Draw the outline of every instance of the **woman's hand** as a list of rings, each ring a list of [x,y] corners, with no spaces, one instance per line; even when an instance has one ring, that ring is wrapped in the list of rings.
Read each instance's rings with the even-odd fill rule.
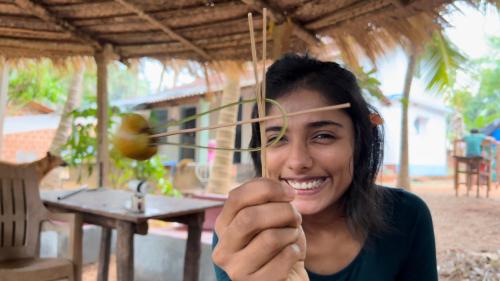
[[[231,191],[222,211],[215,224],[215,231],[219,237],[219,241],[214,250],[212,256],[214,263],[223,269],[233,281],[248,280],[286,280],[301,281],[308,280],[307,274],[304,268],[304,263],[306,246],[305,236],[301,226],[301,216],[291,203],[294,197],[294,192],[292,188],[270,179],[258,179],[247,183]]]

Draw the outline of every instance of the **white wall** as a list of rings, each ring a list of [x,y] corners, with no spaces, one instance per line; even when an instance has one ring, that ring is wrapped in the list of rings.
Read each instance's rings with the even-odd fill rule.
[[[426,98],[416,98],[410,103],[409,114],[409,147],[410,175],[445,175],[447,166],[446,149],[446,116],[447,112],[441,100],[430,96]],[[384,165],[398,165],[400,155],[401,125],[401,103],[397,100],[393,100],[393,104],[387,107],[379,106],[378,108],[385,121],[385,146]]]

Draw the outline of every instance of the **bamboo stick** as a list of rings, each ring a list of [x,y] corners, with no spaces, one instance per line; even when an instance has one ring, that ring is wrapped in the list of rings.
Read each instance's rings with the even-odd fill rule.
[[[252,62],[255,79],[255,85],[258,114],[259,118],[265,117],[265,112],[263,108],[264,106],[265,100],[262,100],[261,91],[259,84],[258,72],[257,67],[257,59],[255,39],[254,28],[253,24],[252,13],[248,13],[248,20],[250,32],[251,47],[252,57]],[[260,133],[260,140],[262,149],[260,154],[261,164],[261,176],[266,177],[267,166],[266,163],[266,150],[264,145],[265,141],[265,134],[261,128]],[[264,124],[263,124],[261,120],[260,125],[262,129]]]
[[[262,46],[263,46],[262,57],[262,67],[263,71],[260,95],[261,95],[261,108],[263,115],[259,117],[264,117],[266,110],[266,63],[265,65],[267,51],[266,50],[267,46],[266,42],[267,36],[267,10],[265,7],[263,10],[263,22],[262,37],[263,41]],[[262,164],[262,177],[268,177],[267,168],[267,139],[265,136],[265,124],[263,120],[260,123],[261,147],[261,162],[266,164]]]
[[[325,111],[332,110],[337,110],[351,107],[350,106],[350,103],[341,104],[305,110],[288,113],[285,115],[275,115],[239,121],[234,123],[229,123],[221,124],[209,127],[194,128],[188,129],[178,130],[149,135],[150,138],[155,138],[164,137],[186,133],[198,132],[199,131],[216,129],[226,127],[248,124],[250,123],[266,121],[276,119],[283,118],[284,116],[289,117],[305,114]]]

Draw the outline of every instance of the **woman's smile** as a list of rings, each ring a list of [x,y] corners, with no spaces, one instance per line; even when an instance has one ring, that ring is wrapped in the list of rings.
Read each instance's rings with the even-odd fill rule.
[[[292,187],[296,191],[296,195],[301,196],[313,195],[320,192],[324,186],[326,181],[330,179],[329,177],[306,177],[302,178],[281,178],[280,180],[285,183]]]

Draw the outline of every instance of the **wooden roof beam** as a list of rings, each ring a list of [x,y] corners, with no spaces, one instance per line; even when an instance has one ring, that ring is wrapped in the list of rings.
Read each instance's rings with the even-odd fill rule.
[[[99,41],[85,33],[80,30],[68,22],[55,16],[43,6],[39,4],[35,3],[30,0],[15,0],[15,3],[20,7],[30,12],[37,17],[60,28],[64,31],[70,33],[74,37],[80,41],[84,43],[89,44],[98,50],[102,49],[102,45]]]
[[[141,18],[147,21],[154,26],[160,29],[171,37],[185,45],[200,55],[207,60],[212,60],[211,56],[204,50],[200,47],[196,45],[181,35],[172,30],[171,28],[154,18],[135,5],[130,3],[126,0],[114,0],[121,4],[125,7],[131,11],[135,13]]]
[[[332,25],[339,22],[344,20],[348,20],[356,17],[362,14],[367,14],[371,12],[379,9],[385,6],[392,4],[393,0],[388,1],[386,0],[375,0],[371,1],[359,1],[347,6],[341,8],[332,13],[313,21],[306,24],[306,28],[316,29],[314,30],[320,29],[326,26]]]
[[[403,0],[389,0],[389,2],[391,2],[395,7],[400,8],[401,8],[407,5],[407,3],[404,3]]]
[[[240,0],[249,6],[254,10],[261,13],[263,8],[266,8],[272,20],[279,24],[285,22],[287,19],[285,15],[280,12],[276,10],[266,3],[260,0]],[[293,30],[296,36],[309,45],[314,46],[321,44],[321,41],[317,38],[315,34],[309,30],[308,30],[300,24],[296,22],[292,19]]]

